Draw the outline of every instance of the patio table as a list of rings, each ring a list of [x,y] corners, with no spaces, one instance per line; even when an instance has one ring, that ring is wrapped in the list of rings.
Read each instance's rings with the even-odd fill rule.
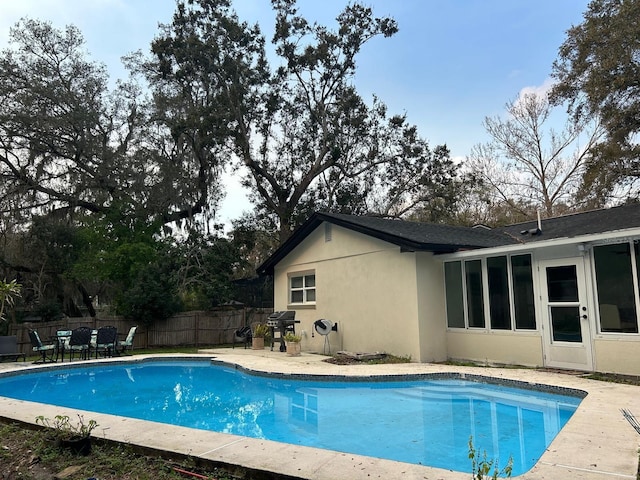
[[[68,330],[57,330],[56,335],[51,337],[57,344],[56,362],[58,359],[59,354],[60,356],[61,362],[64,362],[64,356],[65,350],[69,343],[71,336],[72,331]]]

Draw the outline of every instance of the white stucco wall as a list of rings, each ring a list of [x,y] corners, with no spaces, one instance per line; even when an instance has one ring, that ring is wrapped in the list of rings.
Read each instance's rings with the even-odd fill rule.
[[[613,335],[602,338],[596,338],[594,341],[594,350],[596,370],[600,372],[625,374],[630,375],[640,375],[640,338],[636,335]]]
[[[465,331],[449,331],[446,335],[446,341],[449,359],[456,360],[465,360],[493,365],[499,364],[535,367],[543,366],[542,338],[538,332],[527,333],[501,332],[485,330],[469,330]]]
[[[415,359],[422,362],[439,362],[447,360],[445,293],[442,263],[431,253],[424,252],[416,254],[417,274],[417,285],[418,323],[420,338],[420,356]]]
[[[303,333],[302,350],[323,352],[324,338],[314,332],[313,321],[324,317],[338,324],[338,332],[332,332],[329,337],[332,353],[338,350],[369,352],[379,351],[409,357],[414,361],[445,359],[443,289],[441,278],[433,278],[433,272],[422,271],[418,276],[416,265],[439,272],[442,267],[431,260],[431,254],[402,253],[398,247],[365,235],[332,225],[331,240],[326,242],[324,226],[320,226],[277,265],[274,280],[276,310],[296,310],[296,318],[302,322],[295,329]],[[292,273],[314,271],[316,276],[316,306],[288,305],[288,275]],[[429,333],[433,325],[439,325],[440,333]],[[427,347],[421,347],[421,338],[427,338]],[[438,304],[430,306],[432,300]]]

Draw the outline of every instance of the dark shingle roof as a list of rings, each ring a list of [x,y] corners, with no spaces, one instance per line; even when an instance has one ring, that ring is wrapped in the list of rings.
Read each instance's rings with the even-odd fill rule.
[[[483,228],[474,228],[413,222],[372,217],[347,215],[343,214],[315,213],[256,270],[261,274],[272,273],[276,264],[283,258],[308,235],[325,221],[380,239],[399,246],[406,251],[430,251],[440,253],[449,253],[464,249],[485,248],[516,243],[513,239],[503,233]]]
[[[464,227],[386,219],[375,217],[357,216],[341,214],[315,213],[282,245],[258,269],[258,273],[272,273],[276,264],[281,260],[309,234],[325,221],[395,244],[405,251],[428,251],[438,253],[449,253],[461,250],[485,248],[563,238],[572,238],[580,235],[595,234],[631,228],[640,227],[640,202],[628,205],[546,219],[541,220],[541,232],[537,234],[527,233],[537,228],[537,220],[493,229]]]
[[[537,220],[516,224],[501,228],[501,230],[526,243],[562,238],[571,238],[582,235],[595,234],[609,232],[631,228],[640,227],[640,202],[621,206],[573,214],[541,220],[541,233],[537,235],[522,234],[521,232],[537,228]]]
[[[318,214],[321,219],[389,242],[400,246],[407,250],[425,250],[443,253],[469,248],[477,248],[497,246],[515,243],[511,238],[498,231],[481,228],[474,228],[428,223],[413,222],[394,219],[387,219],[376,217],[372,217],[322,213]]]

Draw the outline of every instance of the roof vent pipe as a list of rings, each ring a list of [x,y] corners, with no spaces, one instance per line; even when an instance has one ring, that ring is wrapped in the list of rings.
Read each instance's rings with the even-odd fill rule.
[[[538,208],[537,213],[537,226],[538,227],[525,230],[522,230],[520,233],[523,235],[529,235],[534,236],[539,235],[542,233],[541,224],[540,211]]]
[[[537,227],[539,232],[541,232],[542,231],[541,226],[541,220],[540,213],[540,209],[537,209]]]

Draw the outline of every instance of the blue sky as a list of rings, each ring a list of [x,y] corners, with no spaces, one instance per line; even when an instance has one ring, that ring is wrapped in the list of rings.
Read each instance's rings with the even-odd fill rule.
[[[540,89],[549,85],[551,66],[568,28],[581,22],[589,0],[364,0],[378,16],[390,15],[398,21],[400,32],[391,38],[376,38],[366,45],[357,60],[358,68],[354,81],[362,97],[369,98],[376,93],[389,107],[390,113],[406,113],[410,122],[418,125],[421,135],[433,145],[447,144],[453,157],[464,158],[474,145],[488,140],[481,123],[485,117],[502,114],[505,103],[517,97],[523,89]],[[175,0],[0,0],[0,48],[7,45],[9,27],[24,16],[49,21],[59,27],[69,24],[77,25],[84,34],[91,57],[106,64],[113,78],[125,76],[120,64],[120,57],[134,50],[147,50],[161,23],[170,23],[175,6]],[[269,40],[273,27],[273,16],[269,0],[234,0],[234,6],[241,18],[251,23],[258,22]],[[298,0],[300,11],[307,18],[329,26],[347,2],[343,0]],[[236,183],[230,178],[228,188],[229,196],[223,207],[223,216],[234,217],[249,206]]]

